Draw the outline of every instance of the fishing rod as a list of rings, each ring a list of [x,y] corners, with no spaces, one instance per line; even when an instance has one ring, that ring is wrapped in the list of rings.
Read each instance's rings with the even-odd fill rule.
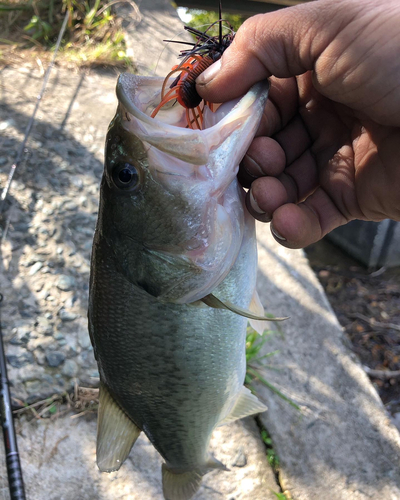
[[[14,425],[9,385],[2,332],[1,319],[0,314],[0,415],[3,432],[6,457],[6,464],[8,479],[10,496],[11,500],[26,500],[25,491]],[[18,151],[16,159],[11,167],[6,184],[0,196],[0,216],[2,214],[7,196],[17,167],[20,162],[38,110],[46,88],[67,24],[69,17],[69,11],[67,11],[58,36],[53,57],[44,77],[42,87],[37,97],[36,105],[26,128],[25,135]],[[0,311],[3,300],[3,296],[0,292]]]
[[[11,500],[25,500],[25,493],[21,467],[13,419],[11,400],[9,386],[3,340],[1,320],[1,314],[0,316],[0,394],[1,416],[1,421],[3,432],[6,456],[6,464],[9,486]],[[0,292],[0,312],[3,300],[3,296]]]

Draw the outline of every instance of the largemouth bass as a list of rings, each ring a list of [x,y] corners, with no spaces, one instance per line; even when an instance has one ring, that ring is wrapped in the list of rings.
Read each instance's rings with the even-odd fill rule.
[[[100,374],[100,398],[97,443],[97,463],[101,471],[118,470],[142,430],[165,460],[162,468],[164,497],[170,500],[186,500],[192,497],[199,487],[203,475],[213,468],[226,468],[207,451],[214,427],[267,409],[243,385],[246,367],[245,355],[246,315],[257,318],[261,313],[255,290],[257,258],[254,220],[244,209],[244,194],[236,179],[238,166],[256,132],[268,94],[269,82],[258,83],[240,100],[224,104],[214,113],[206,109],[204,113],[204,130],[187,129],[184,110],[178,106],[163,108],[154,120],[149,116],[160,101],[160,90],[163,79],[122,75],[117,84],[118,108],[107,134],[105,168],[101,184],[98,220],[93,244],[89,308],[89,329]]]

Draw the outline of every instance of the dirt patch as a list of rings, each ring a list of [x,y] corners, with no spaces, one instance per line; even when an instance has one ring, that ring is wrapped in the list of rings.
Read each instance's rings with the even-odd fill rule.
[[[351,342],[352,349],[359,357],[363,365],[372,369],[396,371],[400,370],[400,330],[395,326],[400,325],[400,267],[388,269],[383,268],[374,272],[370,271],[344,253],[337,247],[327,240],[323,240],[305,249],[310,263],[317,275],[339,320]],[[382,380],[372,377],[373,382],[377,389],[386,407],[392,413],[400,412],[400,378],[393,377]]]

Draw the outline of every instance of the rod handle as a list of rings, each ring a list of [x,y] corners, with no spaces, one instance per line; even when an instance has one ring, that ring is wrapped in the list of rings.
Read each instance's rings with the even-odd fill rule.
[[[25,500],[24,484],[23,481],[21,467],[18,452],[11,452],[6,455],[6,462],[9,481],[9,487],[11,500]]]

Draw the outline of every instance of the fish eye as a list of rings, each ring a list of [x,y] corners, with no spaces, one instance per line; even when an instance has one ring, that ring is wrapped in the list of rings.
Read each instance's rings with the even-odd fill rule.
[[[139,175],[138,171],[134,166],[129,163],[119,163],[113,167],[112,173],[112,177],[115,185],[119,188],[125,190],[131,190],[135,188],[139,183]]]

